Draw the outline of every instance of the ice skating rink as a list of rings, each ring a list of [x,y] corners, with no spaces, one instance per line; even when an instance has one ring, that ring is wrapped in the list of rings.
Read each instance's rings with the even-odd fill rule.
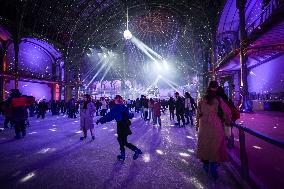
[[[141,119],[138,113],[133,120],[132,129],[133,134],[129,137],[129,141],[137,145],[143,151],[143,155],[136,160],[132,159],[133,152],[127,149],[125,163],[117,161],[116,157],[119,153],[119,146],[116,139],[116,124],[113,122],[103,125],[95,125],[95,133],[96,139],[92,142],[89,134],[87,140],[83,141],[78,140],[82,134],[79,128],[79,118],[73,119],[61,116],[55,116],[47,115],[46,119],[42,119],[30,118],[30,127],[27,128],[27,136],[19,140],[14,139],[14,130],[10,129],[0,132],[0,189],[19,188],[35,188],[39,189],[44,188],[50,188],[54,189],[59,188],[73,189],[93,188],[143,188],[145,189],[156,188],[166,189],[171,188],[195,188],[199,189],[208,188],[214,188],[218,189],[227,188],[231,189],[240,187],[230,175],[222,166],[219,168],[220,174],[220,178],[216,182],[202,170],[202,165],[195,155],[196,143],[196,133],[194,127],[179,128],[169,121],[169,115],[162,115],[162,128],[155,126]],[[97,116],[94,121],[99,118]]]

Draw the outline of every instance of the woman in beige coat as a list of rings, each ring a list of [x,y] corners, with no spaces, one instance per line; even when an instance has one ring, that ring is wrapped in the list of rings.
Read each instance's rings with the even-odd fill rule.
[[[87,130],[90,130],[91,135],[93,140],[95,139],[94,132],[94,124],[93,122],[94,114],[96,111],[95,105],[94,104],[91,100],[91,96],[87,94],[86,93],[84,102],[82,105],[80,111],[80,127],[83,132],[84,136],[79,139],[82,140],[86,139],[87,135]]]
[[[208,88],[207,93],[198,103],[197,112],[197,123],[196,125],[198,132],[197,157],[203,162],[203,167],[206,172],[210,172],[214,179],[218,179],[217,167],[218,163],[223,162],[228,160],[228,155],[226,149],[225,135],[223,126],[223,122],[227,123],[231,123],[231,113],[229,108],[226,104],[221,98],[217,97],[216,92],[219,84],[215,81],[211,81]]]

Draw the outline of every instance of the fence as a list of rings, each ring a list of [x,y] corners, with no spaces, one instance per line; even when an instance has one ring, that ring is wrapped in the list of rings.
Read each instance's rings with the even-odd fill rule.
[[[245,133],[246,133],[256,138],[261,140],[263,142],[268,143],[276,147],[282,151],[284,155],[284,143],[282,142],[267,136],[261,133],[246,127],[245,127],[241,124],[233,124],[233,127],[237,129],[238,130],[239,146],[240,171],[241,173],[242,179],[253,185],[258,187],[263,188],[263,186],[259,186],[258,180],[257,182],[255,178],[255,175],[250,175],[250,173],[248,157],[246,145],[246,137]],[[268,157],[273,154],[263,154]],[[230,158],[233,160],[236,158]],[[270,171],[268,170],[262,170],[265,171]]]

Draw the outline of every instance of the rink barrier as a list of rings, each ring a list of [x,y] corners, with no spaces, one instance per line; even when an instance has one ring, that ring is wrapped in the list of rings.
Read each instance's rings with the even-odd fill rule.
[[[242,179],[243,179],[249,183],[250,183],[255,186],[255,185],[259,185],[261,183],[256,182],[255,176],[250,174],[248,160],[248,154],[247,156],[245,141],[246,143],[245,137],[245,133],[247,133],[275,146],[276,146],[284,150],[284,142],[274,139],[264,134],[246,127],[245,127],[241,124],[232,124],[232,126],[238,129],[239,136],[240,154],[240,167],[241,175]]]

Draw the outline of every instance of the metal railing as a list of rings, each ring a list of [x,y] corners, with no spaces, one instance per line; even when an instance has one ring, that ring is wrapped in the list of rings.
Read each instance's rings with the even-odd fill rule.
[[[282,0],[271,0],[270,2],[264,9],[257,19],[252,22],[246,29],[248,36],[251,33],[258,27],[262,24],[271,16],[273,12],[283,5],[284,1]]]
[[[282,7],[284,7],[284,0],[271,0],[258,17],[246,28],[247,33],[248,37],[252,32],[266,21],[273,13],[273,12]],[[239,45],[237,42],[236,45],[234,48],[235,49],[228,49],[228,51],[221,55],[221,57],[225,57],[229,56],[238,50],[239,46]],[[222,58],[218,58],[218,63],[223,62],[223,60]],[[236,41],[238,41],[238,38],[236,38]],[[222,38],[221,35],[220,38]]]
[[[232,126],[238,129],[239,136],[240,152],[240,165],[241,175],[244,180],[250,182],[251,178],[249,172],[249,168],[248,157],[246,149],[246,144],[245,133],[247,133],[255,137],[273,145],[274,146],[276,146],[284,150],[284,142],[276,140],[266,135],[251,129],[243,126],[242,124],[232,124]]]

